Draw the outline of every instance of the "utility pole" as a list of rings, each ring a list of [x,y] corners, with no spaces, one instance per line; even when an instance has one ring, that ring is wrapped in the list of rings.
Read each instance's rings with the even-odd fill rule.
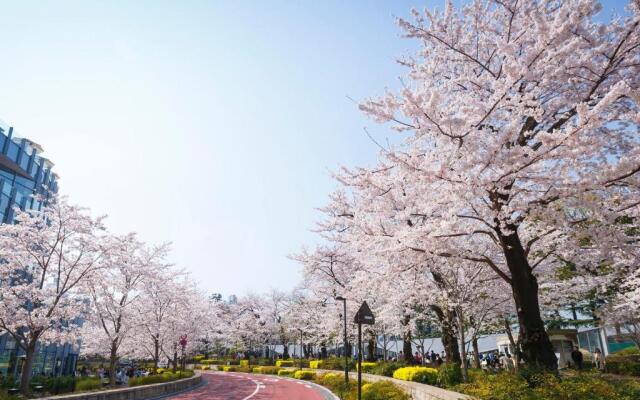
[[[343,302],[343,311],[344,331],[344,335],[343,339],[344,343],[344,348],[343,346],[344,352],[345,364],[344,366],[345,382],[347,385],[349,380],[348,371],[348,359],[349,355],[347,353],[347,329],[346,306],[346,298],[342,297],[343,296],[339,296],[335,299]]]

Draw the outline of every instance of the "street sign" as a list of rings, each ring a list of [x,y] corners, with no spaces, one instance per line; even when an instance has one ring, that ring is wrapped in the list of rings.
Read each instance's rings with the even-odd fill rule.
[[[366,301],[364,301],[359,309],[355,315],[354,322],[359,324],[372,325],[375,323],[375,318]]]
[[[362,378],[361,379],[362,369],[362,335],[361,328],[362,324],[369,325],[373,325],[375,322],[375,318],[366,301],[364,301],[359,309],[355,315],[354,321],[358,326],[358,400],[361,400]]]

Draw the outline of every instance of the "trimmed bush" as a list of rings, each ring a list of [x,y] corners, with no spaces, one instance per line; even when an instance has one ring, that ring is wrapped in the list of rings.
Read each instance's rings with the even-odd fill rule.
[[[166,372],[162,374],[155,375],[151,375],[143,377],[131,378],[129,381],[129,386],[137,386],[158,383],[173,381],[179,379],[191,377],[195,374],[192,370],[186,370],[178,373]]]
[[[552,374],[540,372],[528,373],[526,379],[519,374],[504,372],[499,374],[485,374],[469,383],[457,385],[454,390],[485,400],[512,400],[516,399],[531,400],[602,400],[606,399],[625,400],[631,400],[640,398],[640,384],[635,379],[609,376],[598,373],[583,372],[573,376],[566,376],[561,379]]]
[[[461,368],[459,364],[455,363],[445,363],[439,367],[438,372],[438,382],[441,386],[448,387],[456,385],[463,381],[463,377]]]
[[[86,391],[97,390],[102,388],[102,382],[100,378],[96,377],[84,377],[79,379],[75,383],[75,391],[79,392],[80,391]]]
[[[411,381],[433,385],[437,384],[438,378],[438,370],[434,368],[422,367],[404,367],[399,369],[394,372],[393,377],[394,378],[407,381]]]
[[[625,356],[640,355],[640,348],[636,347],[630,347],[623,349],[613,354],[615,356]]]
[[[220,365],[224,364],[224,362],[223,360],[213,359],[203,359],[199,361],[199,362],[204,365]]]
[[[606,357],[605,370],[610,373],[623,375],[636,376],[640,376],[640,355],[633,354],[625,355],[620,352]],[[632,350],[629,351],[631,354]]]
[[[31,380],[30,384],[32,387],[42,385],[45,391],[51,394],[59,394],[64,393],[73,392],[75,388],[75,378],[71,376],[47,377],[41,376],[36,376]]]
[[[392,377],[394,372],[398,369],[406,366],[406,363],[402,362],[382,362],[377,364],[377,366],[370,372],[377,375],[387,376],[388,377]]]
[[[292,376],[295,374],[296,370],[294,369],[281,369],[276,373],[280,376]]]
[[[319,369],[322,368],[323,364],[323,360],[313,360],[309,361],[309,368],[315,369]]]
[[[294,373],[293,377],[296,379],[306,380],[310,380],[314,379],[316,375],[315,372],[303,370],[299,370]]]
[[[233,366],[224,366],[222,367],[224,372],[236,372],[238,368],[239,367]]]
[[[361,364],[363,373],[370,373],[374,370],[377,365],[377,363],[373,362],[362,362]],[[358,370],[358,365],[356,362],[356,370]]]
[[[383,381],[365,384],[362,388],[362,400],[410,400],[410,396],[405,393],[391,382]]]
[[[319,377],[322,379],[320,380],[329,379],[334,379],[338,377],[340,377],[340,375],[336,373],[327,373]]]
[[[192,359],[196,362],[199,362],[205,359],[205,356],[203,355],[197,355]]]
[[[362,395],[362,400],[410,400],[410,397],[397,387],[390,382],[381,381],[373,383],[363,382]],[[344,376],[337,373],[327,373],[318,380],[321,384],[329,389],[340,398],[346,400],[357,400],[357,384],[352,380],[348,385],[344,381]]]
[[[269,366],[260,366],[258,367],[251,368],[253,373],[267,374],[276,375],[280,369],[279,367]]]
[[[199,368],[202,370],[209,370],[212,368],[208,365],[203,365]]]
[[[249,360],[240,360],[239,365],[242,367],[248,367],[249,365]]]
[[[344,370],[344,366],[345,362],[344,358],[333,357],[328,359],[323,360],[323,369],[338,370]],[[349,370],[355,370],[355,362],[349,358],[348,365]]]
[[[293,361],[294,360],[277,360],[275,364],[278,367],[292,367],[294,366]]]

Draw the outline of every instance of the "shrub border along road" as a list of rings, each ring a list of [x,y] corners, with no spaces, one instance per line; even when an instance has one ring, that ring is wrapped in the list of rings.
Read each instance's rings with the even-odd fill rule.
[[[140,400],[144,400],[164,397],[194,389],[202,384],[202,375],[197,371],[193,377],[186,378],[165,382],[139,386],[106,390],[61,395],[42,398],[44,400]]]
[[[370,382],[385,381],[391,382],[403,390],[412,397],[413,400],[476,400],[472,397],[461,393],[440,388],[421,383],[401,380],[384,376],[364,373],[362,375],[362,379]],[[322,373],[336,373],[341,371],[331,370],[324,370],[318,369],[317,372]],[[357,372],[349,372],[350,379],[357,379]]]

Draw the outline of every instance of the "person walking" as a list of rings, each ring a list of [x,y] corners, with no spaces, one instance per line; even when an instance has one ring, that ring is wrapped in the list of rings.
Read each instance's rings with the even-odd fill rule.
[[[578,347],[576,346],[572,352],[571,357],[574,363],[577,370],[582,370],[583,366],[583,356]]]
[[[602,352],[599,348],[596,348],[594,354],[594,361],[597,369],[601,370],[602,372],[605,368],[605,358]]]

